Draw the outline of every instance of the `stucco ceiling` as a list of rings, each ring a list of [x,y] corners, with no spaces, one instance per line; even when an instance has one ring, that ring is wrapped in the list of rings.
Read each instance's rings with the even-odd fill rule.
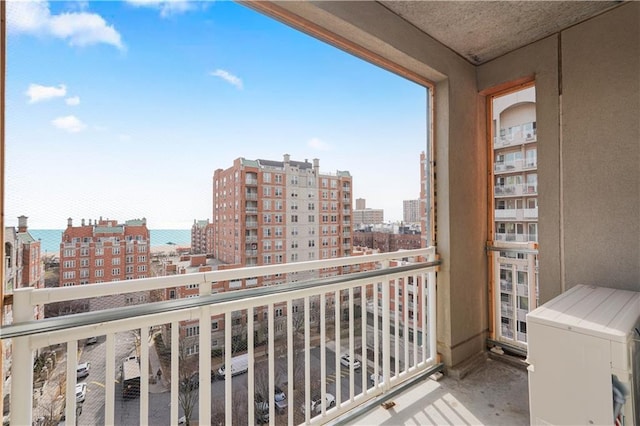
[[[382,0],[381,4],[413,25],[459,54],[473,64],[481,64],[523,46],[539,40],[592,17],[620,4],[620,1],[408,1]]]

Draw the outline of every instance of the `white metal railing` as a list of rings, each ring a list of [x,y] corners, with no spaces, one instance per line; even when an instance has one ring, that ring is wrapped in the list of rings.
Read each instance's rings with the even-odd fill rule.
[[[253,423],[256,415],[255,395],[259,393],[269,402],[269,424],[276,424],[274,385],[284,385],[288,406],[276,421],[290,424],[327,422],[426,371],[436,363],[435,278],[437,265],[434,248],[362,256],[236,269],[61,288],[19,289],[14,292],[14,324],[3,327],[0,337],[11,340],[13,346],[10,415],[12,424],[30,424],[48,408],[57,395],[43,395],[34,402],[34,355],[47,347],[57,347],[65,354],[55,367],[66,379],[59,382],[67,425],[88,420],[76,414],[76,366],[86,354],[77,342],[99,335],[102,350],[89,352],[101,359],[93,361],[92,369],[103,371],[101,384],[97,371],[90,382],[83,408],[91,413],[90,423],[104,418],[104,424],[176,424],[185,407],[181,402],[192,389],[180,383],[189,378],[184,353],[191,353],[200,378],[195,412],[190,420],[203,419],[199,424],[207,424],[215,418],[226,423]],[[302,272],[317,275],[317,280],[217,293],[220,283],[274,275]],[[71,301],[104,299],[101,306],[107,309],[33,321],[33,306]],[[123,399],[116,372],[121,358],[133,354],[140,358],[140,398],[133,401]],[[192,288],[197,286],[200,296],[131,306],[113,306],[113,299],[129,293],[157,295],[169,289]],[[157,347],[146,343],[157,334],[167,337],[163,341],[170,358],[161,376],[169,387],[164,399],[150,398],[151,385],[156,387],[154,363],[160,363]],[[236,353],[246,353],[249,361],[246,375],[232,377],[229,367],[220,382],[206,380],[220,363],[230,366]],[[319,272],[351,265],[376,265],[376,269],[355,274],[321,278]],[[409,321],[407,308],[401,313],[391,310],[399,298],[406,300],[410,291],[414,296],[413,318]],[[328,394],[334,395],[335,406],[320,405],[313,413],[309,408],[316,392],[324,402]],[[224,342],[224,358],[217,358],[210,349],[213,342]],[[362,363],[358,370],[353,363],[343,368],[340,360],[345,353]],[[122,334],[137,336],[128,347]],[[239,341],[246,342],[242,348],[233,346]],[[383,308],[369,310],[369,305]]]

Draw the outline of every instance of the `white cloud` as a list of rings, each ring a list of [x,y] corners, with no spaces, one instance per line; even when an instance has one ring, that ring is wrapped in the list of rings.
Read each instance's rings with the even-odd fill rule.
[[[25,94],[29,97],[29,103],[36,103],[42,101],[48,100],[57,97],[62,97],[66,95],[66,87],[64,84],[60,84],[58,87],[50,86],[45,86],[37,84],[30,84]]]
[[[222,79],[235,86],[242,91],[243,88],[243,84],[242,80],[238,77],[232,74],[227,71],[220,69],[218,69],[210,73],[210,75],[221,78]]]
[[[124,49],[120,34],[98,14],[86,12],[70,12],[52,15],[47,1],[10,1],[7,7],[7,28],[10,33],[23,33],[44,36],[52,36],[66,40],[71,46],[84,46],[103,43],[112,45],[120,49]]]
[[[76,117],[72,115],[68,115],[70,116],[60,117],[52,120],[52,124],[56,127],[63,130],[67,131],[71,133],[77,133],[85,129],[87,126],[83,123]]]
[[[198,5],[205,7],[203,2],[199,1],[196,2],[187,0],[127,0],[127,2],[136,7],[146,7],[159,10],[161,17],[165,18],[172,15],[175,15],[198,9]]]
[[[77,96],[73,96],[75,97],[70,97],[65,99],[66,104],[71,106],[75,106],[80,104],[80,98]]]
[[[323,141],[318,138],[314,137],[307,142],[307,144],[310,148],[321,151],[326,151],[330,150],[330,145]]]
[[[130,141],[132,139],[130,135],[126,134],[120,134],[116,137],[118,137],[118,140],[123,141]]]

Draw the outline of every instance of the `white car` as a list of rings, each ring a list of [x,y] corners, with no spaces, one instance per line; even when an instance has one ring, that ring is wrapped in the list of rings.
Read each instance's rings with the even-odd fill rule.
[[[370,376],[370,384],[371,386],[375,386],[376,384],[376,374],[374,373],[373,372]],[[383,377],[382,375],[378,375],[377,378],[377,383],[379,384],[383,382]]]
[[[87,388],[87,383],[83,382],[81,383],[76,384],[75,390],[76,396],[76,403],[82,403],[85,401]]]
[[[311,397],[311,416],[316,415],[322,412],[321,395],[316,395]],[[326,393],[326,408],[327,410],[335,406],[335,398],[331,393]],[[303,404],[302,409],[302,413],[305,414],[305,408]]]
[[[276,408],[279,413],[283,413],[286,409],[288,405],[287,400],[286,394],[280,387],[276,386],[275,389],[275,404]]]
[[[349,355],[347,354],[341,356],[340,362],[342,366],[349,368],[351,364]],[[353,362],[354,369],[358,369],[362,366],[359,360],[355,359]]]
[[[91,365],[89,362],[85,362],[77,365],[77,378],[83,378],[89,375],[89,373]]]

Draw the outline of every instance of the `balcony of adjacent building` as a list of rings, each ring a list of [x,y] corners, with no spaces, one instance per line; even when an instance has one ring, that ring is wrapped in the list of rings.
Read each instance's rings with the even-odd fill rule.
[[[537,195],[538,191],[537,182],[532,182],[530,183],[506,184],[502,184],[494,186],[494,194],[496,198],[519,196],[528,196]]]
[[[494,171],[496,174],[507,173],[521,172],[525,171],[534,170],[537,168],[537,160],[534,156],[533,158],[519,159],[514,160],[510,161],[496,161],[494,164]]]
[[[533,208],[514,208],[494,209],[494,216],[496,220],[502,220],[525,221],[536,221],[538,217],[538,208],[537,207]]]
[[[10,339],[13,348],[9,414],[12,424],[29,424],[66,418],[66,422],[82,424],[177,424],[187,414],[192,424],[246,424],[261,419],[272,424],[327,423],[383,424],[401,418],[435,422],[487,422],[497,415],[514,424],[527,423],[526,378],[523,370],[483,359],[464,384],[455,376],[439,380],[424,380],[443,369],[436,351],[436,272],[439,265],[433,248],[410,251],[227,270],[63,288],[16,290],[13,325],[3,328],[2,339]],[[90,298],[99,310],[32,322],[33,307],[51,303],[69,303]],[[113,295],[144,292],[159,295],[176,288],[197,288],[198,296],[165,300],[134,306],[118,305]],[[266,287],[255,287],[259,278],[288,273],[293,276],[340,267],[344,275],[295,282]],[[509,377],[507,388],[518,390],[517,397],[503,400],[497,395],[488,396],[494,382]],[[494,406],[474,399],[470,389],[486,393]],[[385,401],[398,404],[392,412],[379,407]],[[400,300],[410,300],[410,309],[394,308]],[[89,373],[78,374],[76,366],[91,364]],[[222,293],[213,290],[228,281],[230,291]],[[132,359],[137,371],[130,374],[128,365]],[[82,397],[77,396],[78,384],[83,386]],[[42,368],[33,368],[42,359]]]
[[[514,128],[510,128],[508,133],[506,129],[502,131],[500,136],[494,136],[494,149],[504,148],[534,143],[537,142],[537,135],[536,122],[529,122]]]

